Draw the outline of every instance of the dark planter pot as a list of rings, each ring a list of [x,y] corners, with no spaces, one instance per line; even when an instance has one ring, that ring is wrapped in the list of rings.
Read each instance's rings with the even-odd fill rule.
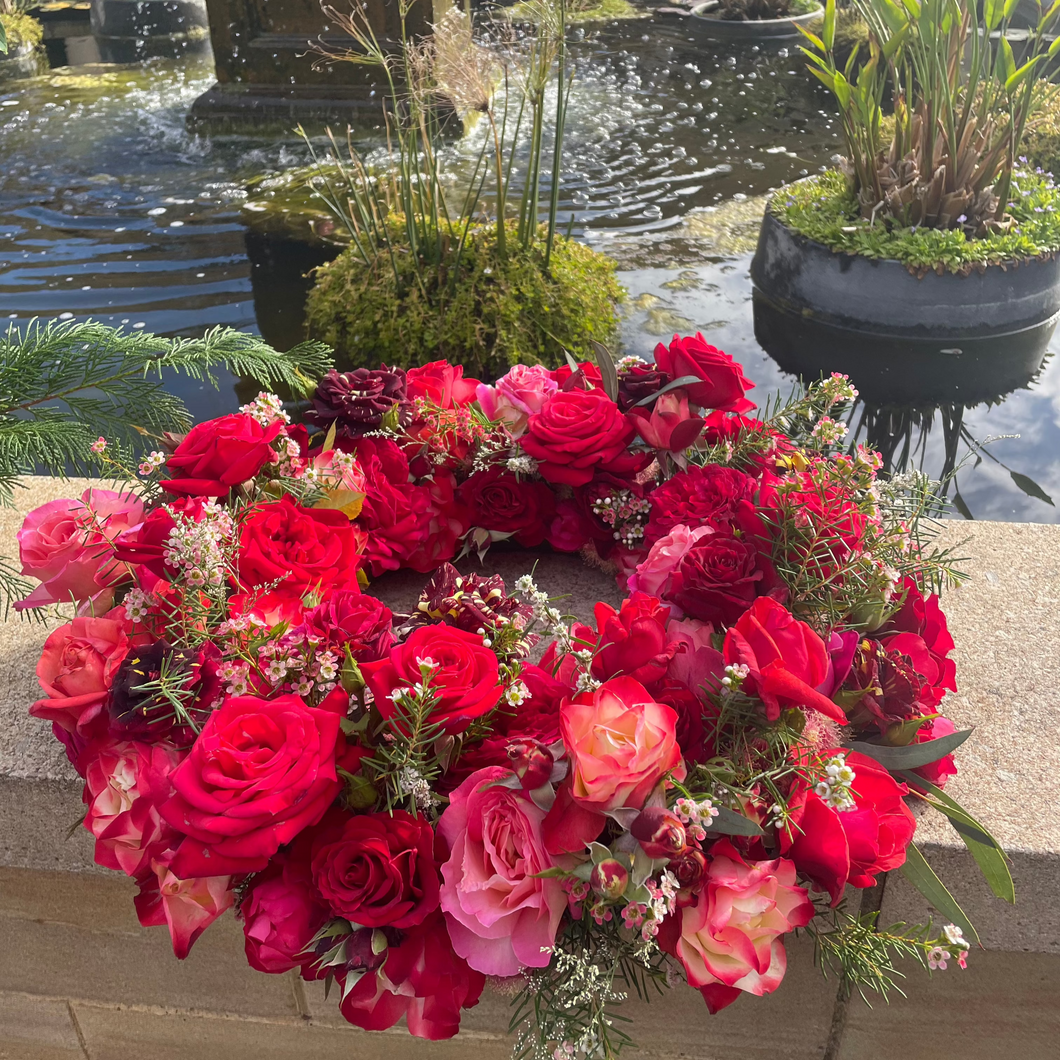
[[[920,279],[899,262],[834,253],[831,249],[792,231],[767,210],[752,265],[756,339],[783,369],[810,381],[837,370],[849,374],[865,399],[876,403],[909,404],[956,401],[971,404],[990,399],[1027,384],[1039,370],[1060,314],[1060,259],[1056,256],[1005,266],[996,265],[965,275],[928,273]]]
[[[819,7],[808,13],[780,19],[736,20],[727,20],[715,17],[711,13],[718,8],[718,0],[709,0],[692,8],[689,25],[703,35],[718,40],[738,42],[743,41],[757,41],[764,38],[777,39],[800,37],[797,25],[805,27],[822,16],[823,8]]]

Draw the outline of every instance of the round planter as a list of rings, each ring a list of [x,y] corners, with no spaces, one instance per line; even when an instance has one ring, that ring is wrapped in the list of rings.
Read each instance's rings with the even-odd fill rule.
[[[718,0],[708,0],[692,8],[690,26],[703,35],[719,40],[734,41],[756,41],[763,38],[780,39],[800,36],[797,26],[807,27],[813,21],[821,17],[824,8],[819,7],[810,12],[781,19],[737,20],[727,20],[713,17],[712,12],[718,8]]]
[[[0,81],[33,76],[40,72],[41,57],[33,44],[24,42],[4,55],[0,55]]]
[[[919,278],[898,262],[843,254],[795,233],[767,210],[752,263],[756,339],[783,369],[810,380],[835,371],[848,373],[867,401],[878,403],[919,404],[956,401],[970,404],[992,399],[1028,383],[1040,367],[1060,315],[1060,260],[1057,256],[1006,265],[992,265],[966,275],[928,273]]]

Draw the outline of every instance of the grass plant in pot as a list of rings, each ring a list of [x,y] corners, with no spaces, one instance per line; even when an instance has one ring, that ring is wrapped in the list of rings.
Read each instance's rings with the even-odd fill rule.
[[[811,72],[836,95],[847,152],[840,167],[779,190],[769,204],[752,267],[758,339],[783,367],[807,376],[840,369],[885,400],[934,396],[947,401],[979,390],[998,392],[1024,383],[1039,367],[1060,311],[1060,193],[1051,177],[1021,162],[1021,142],[1034,112],[1055,90],[1038,75],[1060,46],[1051,42],[1060,2],[1044,10],[1019,67],[1005,36],[1014,1],[986,0],[981,12],[970,0],[856,0],[870,31],[868,58],[858,68],[859,48],[840,70],[834,55],[836,7],[828,0],[821,36],[805,32]],[[893,118],[885,121],[883,104],[888,96]]]
[[[822,7],[816,0],[708,0],[692,8],[691,26],[700,34],[717,40],[748,41],[797,37],[800,25],[806,25],[821,17]]]
[[[520,38],[479,37],[470,17],[454,8],[439,20],[429,41],[404,40],[396,52],[383,48],[358,7],[351,16],[325,9],[359,48],[327,59],[373,64],[386,75],[391,99],[386,119],[388,149],[367,157],[348,144],[342,151],[333,140],[330,159],[321,159],[316,189],[348,236],[348,246],[335,260],[319,268],[305,308],[310,336],[326,341],[348,367],[374,367],[380,362],[412,366],[443,358],[462,365],[475,377],[496,378],[518,363],[560,366],[567,355],[590,356],[593,342],[613,343],[617,334],[617,304],[623,296],[611,260],[561,233],[558,213],[564,123],[572,72],[565,52],[566,0],[527,0],[537,7],[533,27]],[[447,162],[453,150],[444,140],[436,101],[443,96],[479,137],[468,175],[458,182]],[[515,167],[523,173],[520,193],[512,191]]]

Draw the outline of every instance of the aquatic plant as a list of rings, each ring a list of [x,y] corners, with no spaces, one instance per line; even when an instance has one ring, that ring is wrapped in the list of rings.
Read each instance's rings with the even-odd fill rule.
[[[851,182],[863,218],[922,228],[961,229],[974,239],[1012,228],[1016,223],[1008,208],[1014,171],[1029,118],[1041,99],[1040,80],[1046,63],[1060,51],[1060,39],[1048,36],[1060,14],[1060,2],[1042,9],[1037,25],[1030,30],[1019,66],[1006,34],[1017,0],[985,0],[981,10],[970,0],[855,0],[855,6],[869,27],[869,57],[854,74],[860,49],[853,50],[841,70],[836,55],[836,1],[828,0],[820,36],[803,28],[810,72],[831,89],[838,101],[847,154],[842,167]],[[890,91],[895,123],[888,144],[881,130],[884,96]]]

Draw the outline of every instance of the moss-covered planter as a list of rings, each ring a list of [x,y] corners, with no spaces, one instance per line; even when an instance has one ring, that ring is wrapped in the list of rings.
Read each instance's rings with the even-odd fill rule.
[[[946,270],[919,275],[899,261],[838,252],[791,229],[772,208],[766,211],[751,269],[755,292],[756,338],[783,369],[810,379],[836,370],[848,373],[868,400],[883,403],[987,400],[1024,384],[1038,371],[1060,314],[1060,260],[1055,254],[988,265],[963,273]]]
[[[763,39],[775,40],[800,37],[798,26],[808,27],[810,23],[820,18],[823,10],[819,5],[807,12],[778,19],[727,20],[716,16],[719,5],[718,0],[707,0],[692,8],[689,25],[698,33],[716,40],[739,42]]]
[[[331,345],[350,367],[375,366],[380,362],[410,366],[441,358],[465,365],[470,375],[495,379],[515,363],[541,363],[554,368],[564,362],[564,349],[579,357],[591,355],[591,340],[614,343],[618,326],[617,306],[625,294],[615,278],[615,265],[607,257],[575,241],[557,236],[548,271],[540,245],[524,251],[515,239],[515,226],[510,223],[507,260],[498,255],[494,226],[484,226],[471,231],[461,257],[459,278],[454,284],[449,264],[429,270],[423,290],[415,280],[413,263],[407,252],[397,253],[400,286],[388,254],[368,265],[349,247],[332,262],[319,267],[306,307],[308,334]]]
[[[42,60],[40,49],[43,32],[39,22],[25,14],[1,14],[0,18],[4,26],[8,49],[6,54],[0,54],[0,81],[37,75],[40,71]]]

